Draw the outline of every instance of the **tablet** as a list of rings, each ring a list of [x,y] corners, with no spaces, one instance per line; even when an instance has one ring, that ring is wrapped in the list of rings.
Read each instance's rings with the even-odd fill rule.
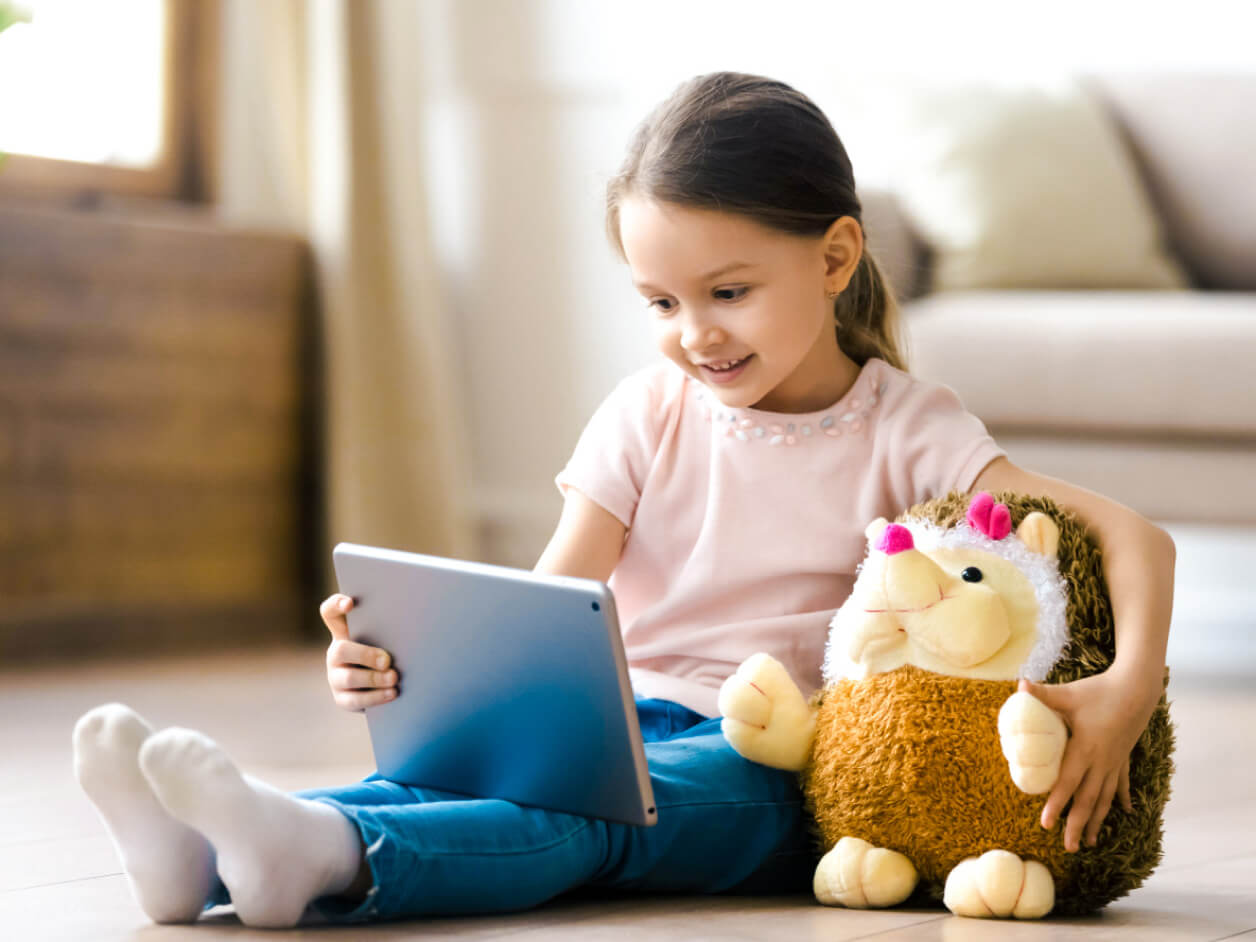
[[[347,619],[351,638],[390,651],[399,677],[397,699],[365,710],[378,772],[392,781],[640,825],[654,825],[657,815],[612,592],[601,582],[340,542],[332,553],[340,591],[355,600]]]

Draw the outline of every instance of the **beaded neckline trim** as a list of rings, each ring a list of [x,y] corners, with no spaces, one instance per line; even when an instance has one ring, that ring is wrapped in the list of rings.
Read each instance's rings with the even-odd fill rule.
[[[867,426],[872,412],[880,403],[888,384],[883,380],[878,383],[874,376],[865,382],[856,384],[848,394],[821,417],[803,422],[787,422],[776,416],[766,420],[747,415],[746,410],[732,409],[723,406],[702,386],[695,384],[695,397],[704,419],[717,427],[726,436],[745,442],[763,441],[774,446],[791,446],[825,437],[839,438],[846,434],[859,433]]]

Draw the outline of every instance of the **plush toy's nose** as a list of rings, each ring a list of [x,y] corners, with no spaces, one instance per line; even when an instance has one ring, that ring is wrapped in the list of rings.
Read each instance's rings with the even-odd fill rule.
[[[908,550],[914,549],[914,542],[910,531],[904,526],[897,524],[889,524],[882,533],[874,548],[889,555],[893,555]]]

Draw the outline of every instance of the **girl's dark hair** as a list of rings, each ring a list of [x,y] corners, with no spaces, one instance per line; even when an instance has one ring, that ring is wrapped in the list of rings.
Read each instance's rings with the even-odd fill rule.
[[[606,218],[608,236],[620,255],[624,255],[619,229],[619,207],[625,197],[635,194],[662,202],[735,213],[788,234],[821,236],[838,217],[851,216],[863,226],[850,159],[830,122],[808,97],[780,81],[752,75],[719,71],[685,81],[640,124],[633,135],[624,164],[608,184]],[[906,369],[898,337],[899,310],[892,289],[866,247],[849,284],[834,302],[839,347],[860,366],[871,357],[879,357],[897,368]]]

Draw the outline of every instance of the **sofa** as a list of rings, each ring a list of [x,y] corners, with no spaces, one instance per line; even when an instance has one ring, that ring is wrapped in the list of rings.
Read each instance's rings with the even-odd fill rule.
[[[1000,122],[990,114],[1022,107],[1013,94],[995,92],[996,104],[968,101],[938,140],[936,112],[917,166],[880,188],[861,193],[870,248],[894,283],[902,305],[908,363],[913,374],[951,386],[1021,466],[1104,493],[1156,521],[1231,525],[1256,523],[1256,155],[1256,76],[1163,74],[1089,77],[1075,86],[1096,137],[1111,134],[1105,155],[1064,153],[1085,135],[1056,111]],[[985,249],[967,212],[996,175],[1016,176],[1016,146],[1025,147],[1026,180],[1018,184],[1020,206],[996,223]],[[1145,207],[1150,228],[1126,223],[1087,248],[1085,238],[1122,211],[1092,207],[1125,187],[1130,206]],[[1141,275],[1095,257],[1110,250],[1124,254],[1140,239],[1160,258]],[[1065,189],[1101,163],[1129,179],[1107,177],[1057,195],[1044,181],[1058,163],[1066,162]],[[1037,276],[1035,254],[1058,222],[1057,240],[1073,261]],[[1009,247],[1023,247],[1029,264],[996,258]]]

